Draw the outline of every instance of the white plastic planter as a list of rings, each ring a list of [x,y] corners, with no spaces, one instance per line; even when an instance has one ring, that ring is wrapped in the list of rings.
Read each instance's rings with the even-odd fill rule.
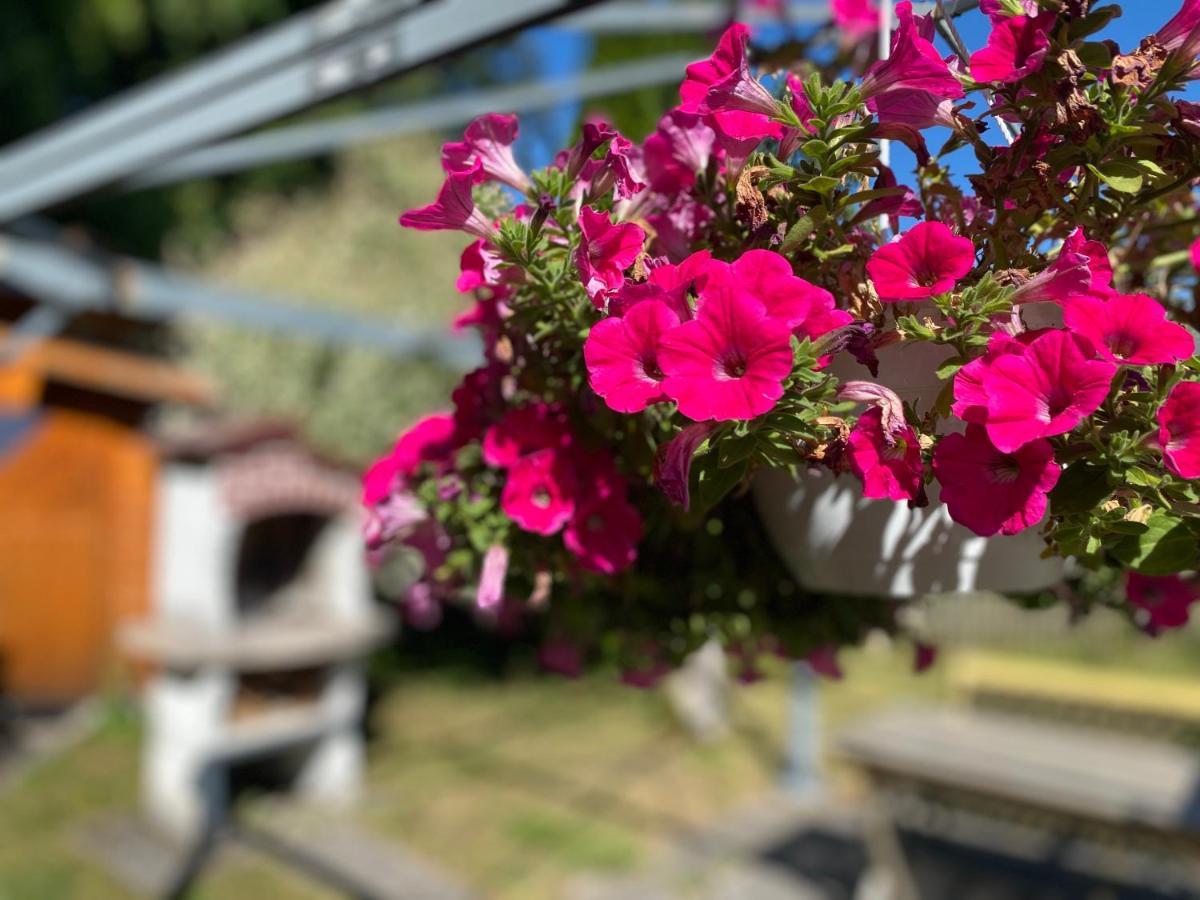
[[[932,593],[986,590],[1007,593],[1031,592],[1051,586],[1062,579],[1063,563],[1059,558],[1041,559],[1044,544],[1036,528],[1013,536],[981,537],[952,521],[939,498],[936,484],[929,486],[929,506],[911,510],[905,502],[863,499],[860,481],[852,475],[834,476],[827,471],[808,471],[797,480],[779,470],[763,472],[755,480],[754,493],[760,516],[776,549],[801,585],[812,592],[904,598]],[[924,412],[934,402],[943,385],[935,375],[937,365],[951,355],[946,349],[927,344],[901,344],[880,351],[880,378],[874,379],[866,369],[843,353],[834,364],[833,373],[843,380],[879,381]]]

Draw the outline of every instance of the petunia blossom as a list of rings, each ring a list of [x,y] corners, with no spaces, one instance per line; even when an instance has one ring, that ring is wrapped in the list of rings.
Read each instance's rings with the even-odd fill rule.
[[[655,132],[648,136],[643,143],[643,160],[650,187],[659,193],[674,194],[689,189],[694,183],[698,173],[707,167],[714,150],[715,133],[697,114],[674,109],[662,117]]]
[[[611,317],[602,320],[592,327],[584,344],[584,356],[591,387],[612,410],[624,413],[639,412],[651,404],[666,398],[661,385],[664,375],[658,363],[659,348],[664,335],[679,324],[679,316],[660,300],[649,300],[635,304],[623,317]]]
[[[795,275],[789,261],[776,251],[752,250],[746,252],[731,264],[713,260],[707,263],[704,270],[707,278],[700,294],[697,309],[701,309],[717,293],[747,293],[761,302],[770,316],[784,322],[797,337],[815,339],[854,320],[848,312],[838,309],[831,293]]]
[[[681,109],[686,112],[704,115],[709,124],[719,133],[735,140],[757,141],[765,137],[779,137],[782,133],[782,125],[763,113],[734,108],[709,109],[705,104],[711,88],[731,75],[739,77],[746,60],[749,31],[743,24],[733,24],[724,32],[713,54],[708,58],[689,65],[685,71],[685,78],[680,87]]]
[[[483,437],[482,448],[483,459],[490,466],[501,468],[513,466],[523,457],[541,450],[566,450],[571,446],[572,438],[564,413],[559,407],[542,404],[534,404],[508,410],[500,421],[487,429]]]
[[[1157,413],[1158,439],[1166,466],[1173,474],[1186,479],[1200,478],[1200,382],[1181,382],[1173,387]]]
[[[573,474],[562,456],[553,450],[547,449],[524,456],[508,469],[507,477],[501,496],[501,510],[523,530],[543,535],[549,535],[560,531],[570,519],[575,509],[575,486]]]
[[[1089,292],[1095,295],[1103,295],[1112,292],[1113,271],[1107,248],[1100,241],[1088,239],[1083,228],[1077,228],[1064,242],[1058,258],[1052,267],[1060,264],[1067,265],[1065,257],[1074,252],[1086,256],[1090,275]]]
[[[710,435],[716,426],[711,423],[695,423],[685,427],[658,451],[654,464],[653,481],[670,501],[686,510],[690,509],[690,471],[696,451]]]
[[[1031,441],[1068,432],[1099,408],[1110,388],[1118,366],[1107,360],[1094,358],[1097,351],[1087,339],[1062,330],[1048,330],[1033,340],[1018,353],[1006,353],[997,357],[983,372],[982,387],[987,399],[986,427],[989,438],[1002,451],[1011,452]]]
[[[637,546],[642,536],[643,524],[639,511],[621,495],[603,497],[592,497],[577,504],[574,513],[563,534],[563,544],[576,558],[583,569],[605,575],[613,575],[628,569],[637,558]]]
[[[694,421],[728,421],[754,418],[769,411],[783,394],[783,383],[792,370],[791,331],[786,323],[769,315],[764,305],[748,293],[722,291],[705,300],[694,320],[682,323],[663,338],[658,361],[666,377],[661,384],[667,395],[676,402],[681,413]]]
[[[1153,36],[1164,49],[1189,63],[1200,51],[1200,0],[1184,0],[1180,10]]]
[[[852,220],[855,223],[885,215],[899,217],[922,218],[925,214],[925,209],[916,194],[907,185],[898,185],[895,175],[890,167],[883,165],[873,186],[874,190],[896,191],[888,196],[879,197],[864,204]]]
[[[987,420],[987,394],[983,384],[983,376],[995,359],[1005,353],[1022,354],[1024,346],[1042,332],[1023,332],[1015,337],[1003,331],[997,331],[991,335],[985,353],[960,368],[954,377],[953,388],[954,401],[951,408],[953,415],[966,422],[984,424]]]
[[[793,73],[789,73],[787,77],[789,104],[797,119],[801,123],[800,127],[786,126],[780,140],[779,159],[788,160],[807,137],[812,134],[811,120],[816,117],[809,101],[803,81]]]
[[[1047,12],[1031,17],[1022,15],[1004,18],[994,23],[985,47],[975,52],[970,59],[971,76],[978,82],[993,82],[1012,83],[1017,82],[1041,70],[1050,45],[1048,31],[1055,22],[1055,13]]]
[[[1090,340],[1104,357],[1120,364],[1149,365],[1176,363],[1195,354],[1195,340],[1185,327],[1167,319],[1164,306],[1153,298],[1143,294],[1116,294],[1107,299],[1088,296],[1075,297],[1065,306],[1064,323],[1068,329]]]
[[[399,437],[391,450],[373,463],[364,476],[363,503],[368,506],[381,501],[399,484],[415,474],[421,463],[443,461],[456,447],[456,430],[454,416],[450,413],[435,413],[420,419]]]
[[[962,86],[930,41],[932,33],[932,19],[928,17],[917,18],[913,14],[911,1],[903,0],[894,8],[899,26],[892,36],[891,56],[872,65],[860,85],[861,93],[872,112],[878,112],[879,97],[891,92],[907,90],[922,91],[942,99],[957,99],[965,96]]]
[[[586,206],[580,209],[579,220],[581,240],[575,254],[575,263],[587,293],[597,307],[603,308],[607,294],[619,288],[624,283],[624,271],[634,263],[644,246],[645,232],[634,223],[613,224],[608,213],[597,212]]]
[[[845,457],[851,470],[862,480],[864,498],[915,501],[922,494],[924,469],[917,435],[911,426],[904,426],[899,434],[886,432],[882,424],[883,410],[874,406],[860,416],[848,438]]]
[[[879,8],[876,0],[829,0],[834,24],[851,39],[859,40],[877,32],[879,27]]]
[[[879,248],[867,263],[867,272],[880,298],[886,301],[901,301],[927,298],[952,290],[959,279],[966,275],[974,265],[975,257],[974,245],[970,239],[957,236],[945,225],[939,222],[922,222],[902,234],[899,239]]]
[[[439,193],[436,201],[424,207],[407,211],[400,216],[399,222],[404,227],[427,231],[442,230],[461,230],[487,241],[495,237],[495,230],[492,224],[474,204],[472,189],[482,168],[477,160],[464,170],[449,173]]]
[[[1156,635],[1165,630],[1182,627],[1190,621],[1190,608],[1200,597],[1196,584],[1185,579],[1179,575],[1150,576],[1131,571],[1126,577],[1126,596],[1130,604],[1137,610],[1135,617],[1146,631]]]
[[[1047,495],[1059,479],[1061,468],[1054,460],[1052,446],[1047,440],[1036,440],[1025,444],[1013,453],[1003,452],[994,446],[982,426],[969,423],[965,432],[946,435],[939,443],[933,457],[933,472],[940,485],[940,497],[952,519],[982,537],[998,534],[1011,535],[1035,526],[1044,518],[1047,507]]]
[[[522,192],[527,192],[531,185],[529,178],[516,162],[512,148],[518,134],[518,121],[515,115],[493,114],[480,116],[467,125],[462,142],[449,142],[442,147],[442,160],[444,169],[448,172],[459,172],[469,170],[476,161],[485,176],[509,185]]]
[[[1200,239],[1198,239],[1191,245],[1191,258],[1192,264],[1196,271],[1200,274]]]

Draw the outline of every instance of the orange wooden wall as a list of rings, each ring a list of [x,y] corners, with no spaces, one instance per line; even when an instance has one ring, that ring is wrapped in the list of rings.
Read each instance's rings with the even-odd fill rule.
[[[152,536],[156,457],[144,435],[100,416],[54,408],[44,409],[41,422],[20,445],[0,459],[0,688],[19,700],[32,703],[56,703],[76,698],[96,687],[111,659],[117,622],[148,613],[150,543]]]

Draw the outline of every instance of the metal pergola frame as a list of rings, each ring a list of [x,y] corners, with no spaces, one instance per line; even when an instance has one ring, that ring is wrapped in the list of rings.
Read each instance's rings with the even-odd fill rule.
[[[30,215],[100,188],[134,190],[238,171],[278,161],[322,155],[364,141],[461,124],[490,109],[527,111],[578,98],[600,96],[676,80],[689,59],[675,54],[611,66],[564,78],[489,89],[351,115],[338,120],[300,124],[244,135],[254,128],[533,25],[561,18],[572,27],[604,34],[713,31],[731,19],[737,0],[651,3],[635,0],[335,0],[261,31],[183,69],[149,82],[0,149],[0,248],[0,279],[39,302],[0,339],[0,364],[11,360],[31,343],[61,331],[76,313],[103,309],[152,319],[191,314],[210,316],[256,328],[378,349],[400,357],[423,356],[457,368],[469,368],[479,357],[475,340],[337,312],[333,303],[321,306],[233,290],[141,261],[83,252],[61,242],[53,229],[39,228]],[[828,18],[823,0],[802,0],[788,7],[790,23],[818,23]],[[951,0],[954,15],[977,5],[978,0]]]

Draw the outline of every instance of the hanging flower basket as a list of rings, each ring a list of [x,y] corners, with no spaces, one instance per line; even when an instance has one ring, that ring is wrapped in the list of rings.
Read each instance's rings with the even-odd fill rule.
[[[864,23],[837,5],[847,37],[828,66],[778,52],[765,72],[753,68],[748,30],[732,25],[711,57],[686,68],[677,104],[639,146],[596,120],[548,168],[526,173],[515,163],[516,117],[488,114],[442,150],[446,179],[435,203],[400,217],[410,229],[456,229],[471,235],[457,287],[476,301],[458,323],[482,334],[487,360],[454,392],[452,410],[417,423],[365,476],[369,553],[415,623],[432,624],[444,603],[462,601],[505,626],[532,622],[546,634],[547,662],[575,671],[596,651],[615,653],[633,682],[648,683],[714,635],[750,670],[759,652],[806,656],[833,672],[835,650],[877,627],[897,631],[902,599],[932,591],[994,590],[1024,594],[1056,585],[1069,558],[1089,577],[1073,585],[1076,610],[1110,604],[1150,632],[1186,621],[1200,550],[1200,371],[1191,327],[1198,319],[1200,107],[1177,96],[1200,72],[1200,6],[1193,0],[1129,53],[1095,37],[1119,9],[1079,0],[984,0],[992,34],[973,54],[950,27],[948,48],[935,47],[934,22],[899,2],[888,57],[847,75],[862,55]],[[889,140],[905,144],[916,164],[894,172],[882,151]],[[390,578],[403,560],[419,578]]]

